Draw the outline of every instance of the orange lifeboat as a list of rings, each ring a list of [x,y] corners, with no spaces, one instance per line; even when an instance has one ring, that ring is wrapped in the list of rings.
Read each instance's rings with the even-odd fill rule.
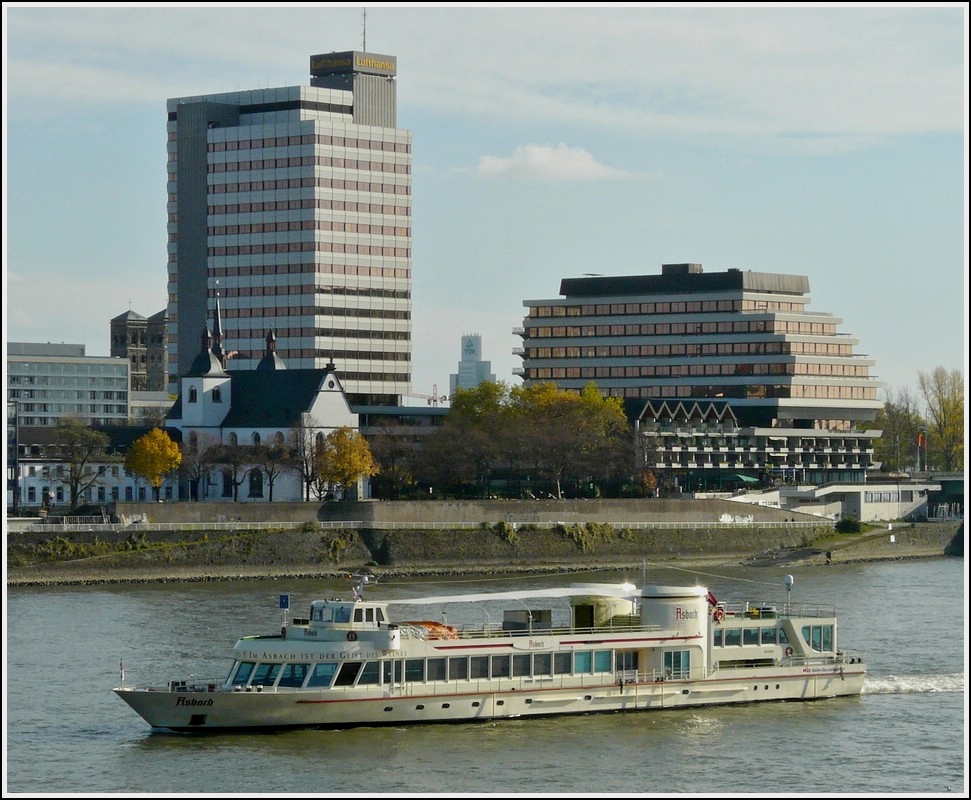
[[[428,631],[428,640],[454,640],[459,638],[458,632],[455,627],[434,621],[410,621],[403,624],[423,627]]]

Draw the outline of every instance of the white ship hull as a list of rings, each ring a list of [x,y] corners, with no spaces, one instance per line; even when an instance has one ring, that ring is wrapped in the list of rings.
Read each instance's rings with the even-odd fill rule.
[[[692,681],[635,682],[622,685],[543,686],[531,681],[506,689],[442,687],[438,693],[420,694],[402,691],[366,692],[264,690],[258,693],[225,691],[175,692],[117,688],[115,692],[154,728],[183,732],[242,729],[304,727],[336,728],[424,723],[452,723],[565,714],[672,709],[714,705],[779,701],[805,701],[861,694],[865,673],[861,670],[805,674],[800,667],[785,671],[764,671]]]

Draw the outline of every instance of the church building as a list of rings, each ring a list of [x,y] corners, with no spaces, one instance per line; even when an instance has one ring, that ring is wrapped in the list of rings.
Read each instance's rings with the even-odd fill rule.
[[[234,353],[224,350],[218,297],[212,331],[206,325],[202,334],[201,347],[188,372],[181,376],[179,395],[166,419],[166,428],[178,435],[183,444],[183,470],[187,480],[180,493],[184,499],[218,502],[293,502],[316,498],[304,481],[300,464],[308,464],[329,433],[342,427],[358,430],[358,416],[352,411],[332,360],[322,369],[289,369],[276,352],[276,339],[272,331],[266,333],[264,353],[255,369],[236,371],[228,367]],[[353,495],[364,496],[367,490],[360,483]],[[295,458],[287,456],[288,448]]]

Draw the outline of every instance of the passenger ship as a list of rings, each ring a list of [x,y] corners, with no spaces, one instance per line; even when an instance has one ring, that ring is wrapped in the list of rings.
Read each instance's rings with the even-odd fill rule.
[[[208,732],[306,727],[324,728],[474,721],[584,713],[666,709],[770,701],[803,701],[861,694],[867,670],[863,659],[840,648],[834,608],[790,604],[792,577],[786,576],[787,599],[782,603],[720,603],[706,587],[586,583],[533,591],[439,596],[389,602],[364,599],[369,576],[357,576],[351,598],[313,600],[306,618],[289,618],[288,594],[280,597],[284,623],[279,633],[241,637],[234,647],[232,666],[225,680],[208,682],[175,680],[158,687],[118,686],[114,691],[155,729],[177,732]],[[430,609],[415,615],[428,618],[395,621],[388,612],[391,605]],[[448,614],[467,621],[449,625]]]

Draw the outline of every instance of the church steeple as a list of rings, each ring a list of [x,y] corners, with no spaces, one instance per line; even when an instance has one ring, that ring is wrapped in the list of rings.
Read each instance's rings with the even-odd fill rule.
[[[221,334],[218,339],[211,333],[207,324],[205,324],[201,335],[200,350],[185,377],[218,376],[225,376],[225,361],[220,344]],[[215,328],[219,330],[218,301]]]
[[[286,370],[286,365],[276,353],[276,337],[272,330],[267,330],[266,341],[266,346],[264,354],[256,368],[257,371],[271,371]]]
[[[227,357],[222,345],[222,336],[221,313],[219,303],[219,293],[217,289],[215,297],[215,309],[211,349],[213,353],[220,362],[223,368],[226,369]]]

